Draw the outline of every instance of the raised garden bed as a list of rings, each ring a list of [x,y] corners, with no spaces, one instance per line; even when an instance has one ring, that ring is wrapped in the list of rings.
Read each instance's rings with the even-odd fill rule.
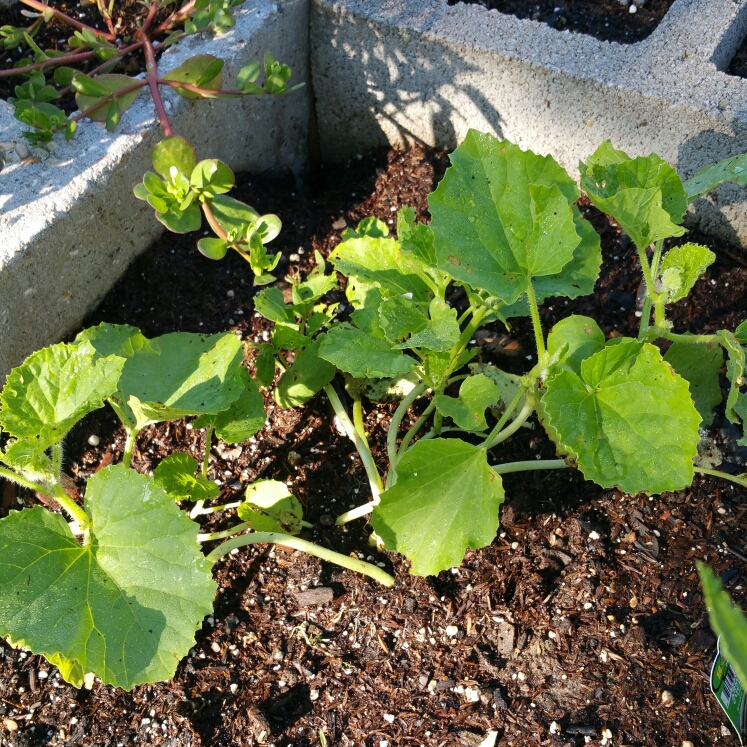
[[[409,577],[403,560],[371,550],[362,520],[341,528],[330,527],[332,517],[367,498],[366,476],[348,440],[336,432],[326,398],[319,396],[302,409],[281,412],[268,398],[268,423],[256,438],[235,448],[214,447],[210,470],[227,499],[259,476],[285,480],[304,503],[312,540],[342,552],[370,556],[398,575],[396,588],[387,591],[360,577],[286,550],[242,550],[221,568],[216,608],[172,682],[139,687],[127,694],[95,683],[90,691],[69,688],[40,657],[24,656],[4,645],[0,662],[0,711],[9,747],[25,745],[234,745],[271,744],[293,747],[323,743],[345,745],[478,745],[492,728],[503,746],[622,744],[631,746],[736,744],[708,690],[707,673],[714,649],[693,566],[694,559],[708,557],[737,602],[745,604],[745,490],[698,476],[691,489],[648,499],[597,488],[574,472],[507,475],[501,534],[490,547],[468,554],[460,570],[425,579]],[[310,195],[254,177],[243,178],[238,196],[262,211],[277,209],[285,225],[277,244],[284,254],[283,269],[308,271],[313,248],[326,255],[338,242],[343,229],[372,214],[390,224],[397,208],[411,204],[425,217],[425,197],[446,168],[445,154],[418,149],[376,154],[324,172]],[[179,330],[215,332],[234,327],[246,341],[261,341],[268,323],[253,314],[251,271],[237,255],[215,264],[198,254],[190,235],[163,238],[134,264],[86,323],[111,322],[138,325],[148,336]],[[603,268],[594,296],[550,302],[541,311],[545,327],[572,313],[593,314],[607,336],[636,333],[635,301],[640,275],[634,248],[606,218],[587,205],[581,207],[602,237]],[[704,332],[741,322],[747,294],[747,268],[718,243],[697,236],[716,252],[719,260],[698,283],[692,296],[672,309],[674,322]],[[84,420],[68,438],[66,460],[80,483],[102,465],[119,459],[124,440],[112,413],[104,409]],[[140,471],[149,471],[176,449],[201,454],[203,432],[180,420],[142,433],[133,460]],[[482,358],[516,372],[526,370],[526,351],[532,349],[531,323],[521,319],[509,334],[497,325],[477,340]],[[717,413],[712,432],[726,459],[722,469],[740,472],[745,460],[732,427]],[[555,449],[536,425],[510,441],[501,458],[528,452],[549,459]],[[376,457],[382,460],[391,408],[365,405]],[[2,512],[34,497],[5,489]]]

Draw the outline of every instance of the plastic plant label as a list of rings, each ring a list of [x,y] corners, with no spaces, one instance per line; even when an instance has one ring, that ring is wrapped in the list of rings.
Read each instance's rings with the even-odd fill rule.
[[[741,684],[733,668],[721,655],[719,637],[719,644],[717,648],[717,654],[712,667],[710,681],[711,690],[737,733],[741,744],[744,744],[744,735],[747,728],[747,694]]]

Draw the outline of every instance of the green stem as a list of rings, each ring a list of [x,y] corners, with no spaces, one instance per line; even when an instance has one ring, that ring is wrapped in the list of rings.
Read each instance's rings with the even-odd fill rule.
[[[45,484],[37,483],[25,478],[10,470],[2,467],[0,467],[0,477],[16,483],[33,491],[42,493],[51,497],[54,493],[53,488]]]
[[[323,388],[346,434],[354,444],[358,452],[368,477],[373,499],[378,503],[379,495],[383,490],[383,484],[368,444],[358,434],[332,384],[328,384]]]
[[[207,557],[210,562],[214,563],[235,548],[253,544],[266,543],[277,544],[304,552],[315,557],[370,577],[385,586],[390,587],[394,585],[395,579],[377,566],[318,546],[294,536],[281,533],[263,532],[252,532],[228,540],[210,553]]]
[[[52,457],[53,471],[58,482],[60,482],[62,478],[62,472],[63,452],[61,443],[55,443],[52,448]]]
[[[387,453],[392,470],[397,463],[397,439],[398,433],[402,420],[412,404],[426,391],[427,387],[426,383],[420,383],[413,388],[402,400],[396,410],[390,422],[387,434]]]
[[[646,297],[644,301],[644,305],[639,328],[639,338],[643,337],[649,327],[650,319],[651,302],[656,298],[654,279],[647,259],[645,250],[641,250],[638,246],[636,246],[646,286]]]
[[[514,462],[496,465],[491,465],[492,470],[498,474],[505,474],[524,471],[543,470],[571,468],[572,467],[560,458],[555,460],[531,460]]]
[[[251,526],[250,522],[243,522],[235,526],[225,530],[209,533],[198,533],[197,537],[197,541],[201,543],[232,537],[245,531],[251,530]]]
[[[516,432],[531,415],[534,411],[535,407],[535,400],[531,397],[527,397],[526,401],[522,409],[513,421],[502,430],[497,430],[497,426],[481,447],[487,451],[508,438]],[[506,413],[510,414],[508,408],[499,422],[504,421],[507,417]],[[515,407],[513,400],[511,404]]]
[[[538,357],[538,361],[542,362],[546,356],[546,348],[539,313],[538,306],[532,284],[531,279],[527,283],[527,294],[535,337]]]
[[[663,338],[675,342],[699,344],[721,344],[721,337],[717,334],[706,334],[702,335],[684,334],[673,333],[665,328],[660,328],[654,327],[648,329],[645,339],[652,340],[659,338]]]
[[[511,415],[519,405],[522,399],[526,395],[526,391],[524,388],[520,388],[506,407],[504,412],[499,420],[485,439],[484,444],[490,443],[493,438],[499,434],[506,424]]]
[[[453,432],[463,433],[472,435],[476,435],[474,433],[455,426],[451,426],[449,427],[441,427],[438,433],[433,429],[430,430],[424,435],[418,440],[420,441],[430,440],[438,436],[440,436],[446,433]]]
[[[352,509],[338,516],[335,522],[335,526],[342,526],[352,521],[365,516],[371,513],[378,502],[372,501]]]
[[[741,486],[742,487],[747,488],[747,477],[743,475],[732,475],[716,470],[695,467],[694,470],[697,473],[717,477],[732,482]]]
[[[406,433],[401,442],[394,461],[390,462],[394,468],[401,457],[407,450],[412,440],[424,424],[435,408],[435,400],[432,400],[428,405],[424,411]]]
[[[139,433],[139,429],[132,429],[134,430],[126,429],[127,433],[122,460],[125,467],[129,468],[131,465],[133,450],[137,437]]]
[[[201,471],[201,476],[207,479],[209,467],[209,462],[213,432],[213,423],[207,426],[205,437],[205,444],[203,461]]]
[[[52,496],[62,507],[65,511],[73,517],[83,531],[88,528],[90,522],[88,517],[84,510],[75,503],[64,491],[61,486],[53,486]]]

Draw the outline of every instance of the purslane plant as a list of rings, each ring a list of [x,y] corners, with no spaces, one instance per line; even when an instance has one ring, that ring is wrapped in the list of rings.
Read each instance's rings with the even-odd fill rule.
[[[373,500],[338,517],[338,525],[368,514],[380,542],[410,559],[414,574],[429,575],[460,564],[466,549],[487,546],[497,534],[499,505],[504,501],[503,474],[525,470],[575,468],[602,487],[616,487],[628,493],[675,491],[690,485],[696,472],[718,475],[747,487],[747,476],[732,476],[694,466],[701,424],[709,424],[722,396],[718,378],[726,353],[726,375],[731,383],[725,414],[735,424],[747,416],[747,395],[742,393],[747,322],[735,330],[705,335],[675,334],[666,318],[666,305],[685,297],[715,257],[706,247],[688,243],[663,253],[664,239],[685,233],[681,223],[689,202],[727,180],[744,182],[745,157],[713,165],[683,184],[675,170],[655,155],[633,159],[605,142],[581,168],[582,186],[592,201],[625,229],[638,251],[647,290],[638,337],[608,339],[593,319],[573,314],[544,334],[537,305],[554,296],[573,298],[592,292],[601,264],[600,238],[576,206],[579,188],[556,161],[472,130],[451,156],[451,166],[429,200],[431,224],[417,223],[413,209],[403,208],[398,215],[396,240],[383,222],[368,218],[329,255],[335,270],[346,278],[346,296],[353,310],[348,320],[316,320],[309,303],[285,303],[277,288],[264,289],[257,298],[256,311],[276,323],[271,344],[260,346],[258,361],[263,384],[271,378],[273,359],[283,371],[273,396],[283,406],[300,405],[322,388],[360,454],[370,482]],[[536,363],[520,378],[475,360],[476,349],[468,346],[479,326],[521,315],[531,316],[536,345]],[[389,425],[385,476],[380,472],[369,447],[362,414],[362,400],[388,388],[403,395]],[[557,449],[559,459],[502,463],[497,447],[536,414]],[[469,306],[460,312],[449,303],[448,287],[462,286]],[[420,417],[402,434],[401,424],[411,405],[425,399]],[[339,371],[352,404],[352,418],[332,382]],[[672,343],[664,356],[654,343],[657,339]]]
[[[232,549],[255,543],[278,543],[368,575],[387,586],[394,580],[376,566],[317,546],[297,536],[304,525],[301,505],[282,482],[267,479],[250,485],[241,501],[206,506],[218,496],[218,487],[206,477],[213,434],[230,442],[243,442],[264,426],[264,400],[243,365],[242,343],[232,332],[209,336],[178,332],[147,340],[136,328],[105,324],[82,332],[71,345],[62,343],[38,351],[10,373],[0,398],[0,425],[7,441],[0,453],[0,475],[56,502],[62,514],[40,506],[9,513],[0,523],[0,635],[49,659],[68,681],[80,687],[90,672],[107,684],[129,689],[138,684],[168,679],[193,644],[195,632],[212,607],[216,586],[211,573],[213,565]],[[88,480],[82,507],[77,501],[64,472],[63,441],[76,422],[108,401],[123,423],[127,434],[122,463],[101,469]],[[207,428],[205,454],[201,469],[190,454],[176,453],[162,460],[151,477],[129,469],[137,434],[147,425],[187,416],[198,416],[195,426]],[[235,508],[241,522],[225,530],[203,534],[193,519],[204,514]],[[189,516],[177,506],[178,500],[195,501]],[[206,557],[199,544],[223,540]]]
[[[236,24],[231,11],[244,0],[187,0],[161,23],[156,23],[157,12],[165,5],[157,0],[146,3],[148,12],[133,39],[119,40],[104,2],[97,3],[110,31],[103,32],[84,24],[38,0],[20,0],[39,16],[28,29],[7,26],[0,28],[0,39],[6,48],[25,45],[33,52],[35,62],[21,61],[13,68],[0,71],[0,77],[17,77],[24,81],[15,87],[15,95],[8,100],[15,108],[15,117],[30,128],[23,134],[33,143],[47,143],[60,131],[70,140],[75,134],[79,121],[87,117],[104,124],[109,132],[117,127],[123,114],[131,107],[144,87],[150,91],[165,138],[153,149],[152,160],[156,173],[148,172],[134,194],[154,208],[156,218],[170,231],[183,233],[200,229],[203,214],[216,238],[202,238],[197,246],[208,258],[221,258],[231,247],[250,263],[257,284],[268,284],[281,255],[268,255],[264,246],[280,231],[280,222],[275,215],[259,216],[251,207],[225,195],[234,185],[234,175],[226,164],[213,159],[198,160],[190,143],[174,134],[160,91],[163,86],[174,88],[183,98],[208,99],[287,94],[303,85],[289,87],[291,69],[266,53],[263,64],[248,60],[237,73],[235,90],[223,88],[224,60],[209,54],[195,55],[164,75],[159,74],[157,56],[171,45],[192,34],[210,31],[224,33]],[[40,49],[33,39],[43,22],[53,21],[69,26],[74,31],[68,42],[71,52]],[[141,54],[147,74],[142,78],[111,72],[128,56]],[[52,102],[74,92],[79,111],[70,117]],[[93,60],[101,62],[86,74],[72,66]],[[46,80],[49,71],[53,71],[53,80]]]

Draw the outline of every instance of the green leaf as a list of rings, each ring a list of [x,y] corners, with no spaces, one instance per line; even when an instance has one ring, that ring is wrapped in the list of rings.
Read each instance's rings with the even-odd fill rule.
[[[242,443],[250,438],[264,427],[266,416],[263,398],[256,385],[246,370],[242,368],[240,374],[240,378],[243,384],[243,389],[241,394],[228,409],[215,415],[203,415],[195,421],[195,427],[201,427],[205,425],[212,424],[218,437],[227,443]]]
[[[410,268],[400,250],[398,242],[392,239],[376,238],[364,236],[343,242],[330,254],[330,259],[336,270],[347,276],[375,285],[387,292],[397,295],[410,294],[409,298],[415,302],[431,300],[427,284]]]
[[[255,223],[260,217],[258,213],[252,208],[244,203],[224,195],[216,195],[210,202],[210,207],[216,220],[222,229],[228,234],[239,229],[243,229],[246,225]]]
[[[674,491],[690,485],[693,477],[693,459],[697,453],[699,416],[690,398],[688,384],[666,364],[655,346],[622,337],[581,362],[580,373],[560,369],[548,379],[542,400],[546,430],[560,448],[576,460],[585,477],[606,488],[616,486],[628,493]]]
[[[272,343],[278,349],[289,351],[303,347],[310,342],[310,337],[299,333],[294,325],[288,326],[277,323],[272,333]]]
[[[698,562],[697,567],[703,589],[705,602],[708,610],[710,623],[713,630],[719,638],[719,647],[724,657],[732,667],[743,688],[747,689],[747,620],[743,612],[730,600],[729,596],[723,589],[720,581],[710,568],[702,562]]]
[[[723,329],[719,334],[721,338],[722,345],[726,351],[728,356],[726,367],[726,375],[731,384],[725,408],[725,416],[733,423],[737,424],[741,421],[735,409],[741,388],[744,384],[745,355],[744,349],[739,343],[735,335]]]
[[[596,207],[613,217],[629,235],[638,248],[642,250],[655,241],[672,236],[681,236],[686,231],[680,225],[688,204],[688,199],[677,172],[654,153],[647,157],[631,158],[621,151],[614,149],[609,141],[605,141],[585,164],[580,162],[581,185]]]
[[[577,315],[572,315],[557,323],[549,333],[547,341],[547,352],[553,360],[557,354],[556,365],[569,365],[575,373],[580,373],[581,363],[584,359],[588,358],[605,347],[605,336],[594,320],[589,317]]]
[[[75,92],[86,96],[98,98],[106,96],[109,92],[109,90],[96,81],[85,74],[77,71],[71,78],[70,84]]]
[[[359,238],[364,236],[368,236],[372,238],[388,238],[390,233],[387,224],[371,215],[359,223],[356,229],[345,228],[341,236],[344,241],[354,238]]]
[[[170,170],[172,166],[176,167],[179,173],[190,175],[197,165],[196,153],[193,148],[184,138],[177,136],[168,136],[155,145],[151,152],[151,157],[154,168],[164,179],[170,179]]]
[[[500,400],[503,406],[498,409],[505,410],[505,406],[511,402],[522,387],[521,377],[506,372],[492,365],[488,364],[475,363],[468,366],[473,375],[482,374],[491,380],[497,387],[499,392]],[[518,409],[511,418],[518,416]]]
[[[429,308],[430,321],[421,329],[417,330],[407,341],[395,346],[397,349],[414,348],[424,348],[441,352],[449,350],[457,344],[460,338],[461,332],[457,319],[457,311],[439,298],[434,298],[431,302]]]
[[[422,308],[422,304],[416,304],[407,297],[396,295],[378,302],[378,319],[376,319],[376,311],[371,307],[365,312],[354,312],[352,318],[360,328],[376,337],[380,337],[379,331],[391,342],[397,343],[427,326],[429,322],[428,317]],[[363,323],[358,324],[359,320]]]
[[[89,479],[84,506],[91,519],[91,540],[83,547],[73,536],[64,518],[38,507],[12,513],[0,522],[0,636],[10,635],[16,643],[48,657],[65,657],[68,672],[93,672],[106,684],[130,690],[138,684],[171,679],[180,660],[194,643],[194,633],[211,609],[216,586],[211,577],[211,568],[197,544],[198,527],[175,504],[173,499],[150,478],[118,465],[101,470]]]
[[[61,66],[56,68],[53,75],[56,83],[61,86],[71,86],[74,77],[80,74],[80,72],[73,68]]]
[[[166,80],[190,84],[211,91],[217,91],[221,89],[223,81],[222,69],[224,61],[208,53],[203,55],[196,55],[188,59],[183,63],[161,77]],[[202,96],[198,93],[180,88],[176,88],[177,93],[188,99],[197,99]]]
[[[200,192],[205,193],[211,196],[228,192],[234,185],[234,175],[230,168],[220,161],[213,159],[207,159],[199,162],[192,172],[190,180],[191,186]]]
[[[186,453],[176,453],[164,458],[154,471],[154,483],[164,490],[175,500],[207,501],[217,497],[220,491],[215,483],[201,476],[194,477],[198,466],[198,461]]]
[[[286,324],[291,325],[295,324],[295,314],[292,306],[285,303],[282,291],[275,287],[271,287],[262,290],[255,298],[255,310],[264,317],[269,320],[281,324]]]
[[[163,224],[166,228],[175,233],[187,233],[199,230],[202,222],[202,218],[200,208],[195,204],[191,204],[184,210],[175,210],[171,209],[166,212],[161,212],[157,210],[155,214],[156,219]]]
[[[149,347],[150,343],[137,328],[127,325],[121,325],[102,323],[100,325],[83,330],[76,337],[74,343],[88,342],[94,348],[97,360],[102,357],[113,356],[120,356],[124,358],[129,358],[137,351],[145,347]]]
[[[397,483],[381,494],[381,503],[374,508],[371,524],[388,549],[405,555],[412,563],[412,573],[416,575],[434,575],[445,569],[460,566],[467,547],[475,549],[488,545],[494,539],[498,526],[498,510],[505,497],[501,477],[489,467],[485,450],[457,439],[437,439],[418,442],[404,454],[397,466]]]
[[[282,375],[273,394],[275,400],[282,408],[289,408],[303,405],[325,386],[331,382],[336,373],[336,368],[320,356],[320,346],[326,341],[326,335],[322,335],[314,341],[296,355],[295,361]]]
[[[140,429],[149,424],[201,413],[216,414],[227,409],[241,394],[240,366],[243,356],[241,341],[232,332],[209,336],[179,332],[161,336],[150,341],[150,345],[137,350],[126,362],[116,391],[111,400],[126,427]]]
[[[451,418],[460,428],[468,431],[479,432],[483,431],[488,427],[485,418],[485,410],[499,401],[500,397],[500,392],[496,384],[483,374],[476,374],[463,380],[460,387],[458,399],[445,395],[437,395],[434,400],[437,410],[447,417]]]
[[[322,342],[318,354],[341,370],[357,378],[385,378],[406,374],[415,367],[415,361],[392,347],[387,341],[376,338],[346,323],[344,323],[329,330]]]
[[[237,75],[236,82],[239,89],[243,89],[246,83],[254,83],[259,77],[261,70],[259,62],[254,60],[246,62],[242,65]]]
[[[303,511],[300,503],[297,498],[290,493],[285,483],[275,480],[260,480],[247,487],[245,502],[237,507],[237,514],[242,521],[249,522],[252,529],[261,532],[280,532],[295,535],[301,531]]]
[[[125,360],[115,355],[94,361],[95,351],[89,342],[76,345],[60,343],[33,353],[21,366],[11,370],[0,398],[0,426],[9,434],[17,438],[34,439],[39,448],[45,448],[59,442],[79,420],[89,413],[103,406],[104,402],[116,389]]]
[[[690,202],[727,182],[735,182],[741,186],[747,184],[747,154],[740,155],[731,157],[707,166],[700,170],[690,179],[683,184]]]
[[[292,297],[293,303],[296,307],[296,313],[303,317],[312,308],[314,303],[323,297],[332,289],[337,287],[337,276],[334,272],[329,275],[325,275],[326,265],[323,256],[315,250],[315,267],[304,282],[292,285]]]
[[[525,293],[529,278],[558,274],[572,259],[581,239],[575,228],[572,204],[578,196],[577,188],[565,171],[550,157],[542,157],[489,135],[470,130],[464,142],[449,156],[452,164],[434,193],[429,196],[429,208],[433,218],[430,226],[435,236],[435,248],[439,268],[473,287],[486,290],[510,305]]]
[[[413,257],[427,266],[435,267],[437,263],[436,253],[434,245],[434,234],[430,227],[416,221],[415,209],[408,207],[402,207],[398,213],[397,218],[397,234],[402,252]]]
[[[34,481],[51,484],[55,482],[57,478],[54,471],[51,459],[46,455],[46,448],[43,443],[39,444],[35,439],[18,439],[11,442],[0,456],[1,461],[23,476]]]
[[[275,349],[273,345],[267,344],[258,345],[258,354],[255,360],[255,378],[260,387],[268,387],[272,382],[274,378],[275,366]]]
[[[672,366],[676,372],[689,383],[690,393],[696,408],[702,419],[702,427],[708,427],[713,419],[713,408],[720,404],[722,400],[722,394],[719,382],[719,372],[723,364],[723,353],[721,347],[715,343],[711,345],[674,342],[664,356],[664,360]]]
[[[96,75],[95,82],[98,90],[104,92],[91,95],[83,92],[77,93],[75,97],[79,109],[83,111],[93,106],[109,95],[134,84],[136,80],[125,75],[111,74]],[[105,122],[110,115],[109,111],[112,106],[119,116],[128,110],[137,98],[142,89],[138,88],[129,92],[116,97],[110,105],[103,105],[87,115],[92,121]],[[75,77],[74,82],[78,80],[82,74],[78,73]]]
[[[662,290],[668,294],[668,303],[673,303],[687,296],[697,280],[716,259],[716,255],[706,247],[696,244],[688,243],[683,245],[672,248],[665,256],[662,264],[661,275]]]
[[[747,344],[747,321],[740,324],[736,329],[734,333],[736,339],[741,345]]]
[[[228,243],[219,238],[203,238],[199,240],[197,245],[200,252],[209,259],[218,260],[222,259],[226,254],[228,250]]]

